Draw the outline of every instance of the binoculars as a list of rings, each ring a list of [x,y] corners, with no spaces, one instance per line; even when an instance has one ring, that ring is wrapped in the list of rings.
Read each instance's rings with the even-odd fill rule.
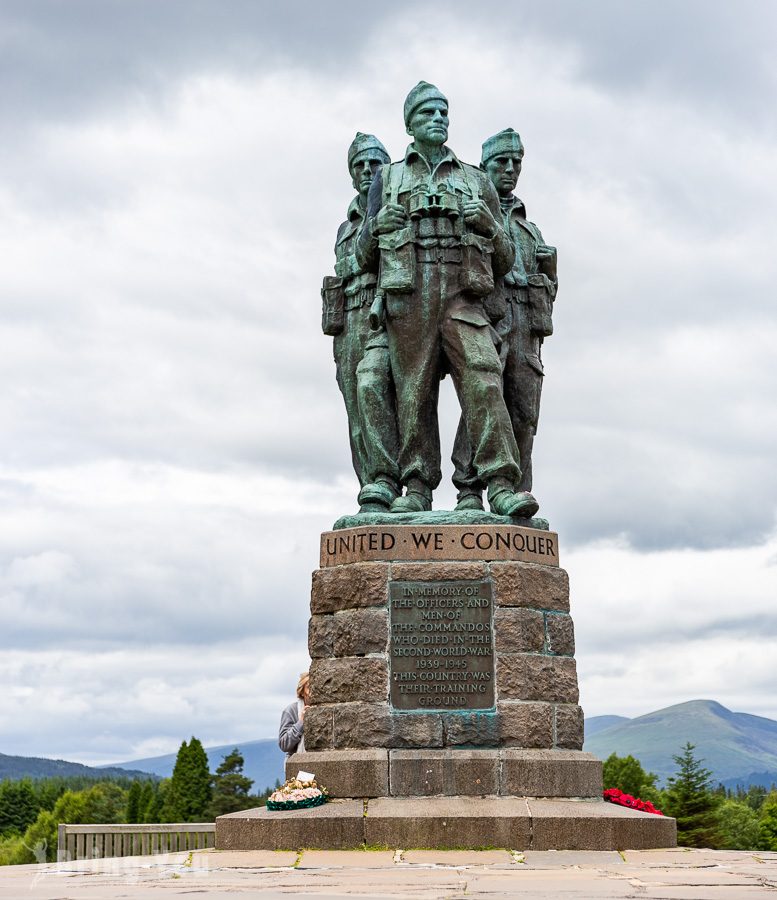
[[[409,200],[409,210],[410,218],[414,220],[430,217],[447,217],[455,220],[460,214],[459,205],[456,195],[443,184],[439,184],[436,191],[425,188],[421,188],[412,193]]]

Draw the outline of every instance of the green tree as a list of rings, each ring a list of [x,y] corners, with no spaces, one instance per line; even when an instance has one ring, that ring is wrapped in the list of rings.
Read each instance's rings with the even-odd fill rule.
[[[696,746],[687,742],[681,754],[672,757],[678,768],[677,774],[668,779],[668,785],[665,795],[665,813],[677,819],[678,844],[682,846],[715,848],[721,844],[716,813],[718,801],[711,791],[711,772],[702,766],[702,761],[695,758],[693,751]]]
[[[23,849],[23,838],[18,835],[12,835],[4,838],[0,838],[0,866],[15,864]]]
[[[657,777],[655,774],[646,772],[639,760],[630,755],[621,758],[613,752],[603,764],[603,781],[605,789],[616,788],[632,796],[644,799],[652,799],[652,797],[646,797],[645,794],[655,794]]]
[[[249,793],[254,781],[243,774],[244,760],[237,747],[224,757],[222,763],[218,766],[213,781],[213,793],[208,815],[214,819],[220,815],[245,809],[254,803]]]
[[[191,822],[204,821],[211,799],[211,777],[208,767],[207,756],[198,738],[192,737],[188,745],[183,741],[178,753],[166,798],[165,811],[166,817],[173,821]]]
[[[14,864],[29,864],[55,861],[57,848],[57,820],[52,812],[43,809],[39,814],[35,822],[28,827],[22,839],[21,845],[11,860]]]
[[[759,830],[758,849],[772,851],[777,851],[777,791],[771,791],[762,804],[760,815]]]
[[[0,834],[16,833],[20,835],[36,820],[40,807],[32,782],[28,778],[18,781],[7,780],[0,783]]]
[[[750,785],[744,797],[744,802],[757,813],[760,812],[762,806],[768,794],[767,789],[760,785]]]
[[[127,823],[137,823],[141,821],[141,816],[140,805],[142,789],[138,781],[134,781],[128,792],[126,819]]]
[[[147,821],[146,816],[150,808],[154,801],[155,794],[152,782],[146,780],[142,786],[138,802],[138,817],[137,821],[142,823]]]
[[[99,782],[87,790],[77,791],[67,790],[58,799],[52,811],[41,810],[35,822],[28,827],[23,837],[23,846],[13,861],[17,863],[31,863],[55,860],[57,847],[57,826],[62,823],[113,824],[121,822],[127,801],[127,792],[117,784],[110,782]]]
[[[159,786],[152,788],[152,796],[144,811],[144,823],[160,823],[165,821],[164,810],[164,797],[162,788]]]
[[[719,846],[724,849],[743,850],[752,850],[757,848],[759,837],[759,819],[757,814],[748,804],[733,800],[726,800],[717,808],[717,821],[721,841]]]

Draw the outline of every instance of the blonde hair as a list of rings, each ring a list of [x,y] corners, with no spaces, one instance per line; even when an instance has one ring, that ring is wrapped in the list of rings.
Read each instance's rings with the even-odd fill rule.
[[[303,699],[304,692],[309,682],[309,672],[305,672],[300,675],[296,690],[296,694],[299,699]]]

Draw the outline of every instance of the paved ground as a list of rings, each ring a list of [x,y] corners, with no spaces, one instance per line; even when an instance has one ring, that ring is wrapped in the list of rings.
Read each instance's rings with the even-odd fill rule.
[[[777,897],[777,853],[689,850],[668,850],[609,852],[577,851],[518,852],[505,850],[475,851],[309,851],[303,853],[259,851],[201,851],[163,856],[0,868],[0,899],[7,900],[171,900],[180,896],[213,900],[238,900],[242,897],[270,898],[309,895],[325,898],[475,898],[513,897],[594,900],[600,898],[643,898],[650,900],[747,900],[752,897]]]

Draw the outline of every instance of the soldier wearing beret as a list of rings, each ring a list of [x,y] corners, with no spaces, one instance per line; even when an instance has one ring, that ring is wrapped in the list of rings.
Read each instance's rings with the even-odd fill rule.
[[[374,135],[359,132],[348,149],[348,168],[357,194],[348,208],[347,217],[338,230],[335,248],[335,277],[324,278],[323,296],[323,330],[334,337],[333,347],[337,381],[343,396],[347,413],[353,466],[360,483],[359,503],[361,511],[386,511],[399,493],[398,446],[396,408],[385,329],[371,330],[369,320],[370,309],[374,300],[377,277],[360,263],[355,252],[358,233],[365,216],[368,192],[376,171],[391,160],[384,146]]]
[[[400,479],[407,492],[391,505],[394,512],[430,510],[433,492],[441,478],[437,408],[441,373],[450,372],[459,398],[464,426],[473,448],[472,465],[478,479],[487,487],[491,510],[503,515],[532,516],[539,506],[531,494],[517,490],[521,477],[514,434],[502,393],[502,370],[492,327],[482,302],[494,290],[494,279],[511,271],[515,250],[506,229],[495,188],[484,172],[461,162],[445,144],[448,133],[448,101],[436,86],[421,81],[409,94],[404,105],[405,125],[413,140],[402,161],[384,166],[377,174],[369,190],[367,218],[359,236],[357,256],[379,269],[377,316],[385,300],[385,318],[397,395]]]
[[[489,138],[482,145],[481,167],[496,189],[505,220],[516,248],[514,265],[497,287],[498,306],[503,314],[495,326],[501,342],[501,356],[504,368],[504,395],[518,447],[522,472],[520,489],[528,491],[532,489],[532,447],[537,428],[544,371],[541,356],[543,339],[552,333],[552,310],[557,288],[556,265],[556,248],[546,245],[538,227],[527,219],[524,204],[514,193],[521,170],[524,151],[520,136],[511,127]],[[482,509],[482,483],[473,464],[473,454],[465,425],[461,420],[455,441],[453,457],[455,468],[453,480],[459,490],[457,509]]]

